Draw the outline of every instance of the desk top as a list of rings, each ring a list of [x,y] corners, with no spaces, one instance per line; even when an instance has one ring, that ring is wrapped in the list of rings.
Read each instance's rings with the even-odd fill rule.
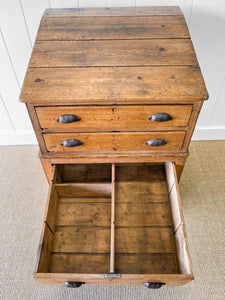
[[[183,14],[177,6],[171,7],[108,8],[72,9],[47,9],[42,18],[21,93],[20,98],[21,102],[32,103],[36,105],[91,104],[133,104],[168,103],[187,103],[208,99],[208,95]]]

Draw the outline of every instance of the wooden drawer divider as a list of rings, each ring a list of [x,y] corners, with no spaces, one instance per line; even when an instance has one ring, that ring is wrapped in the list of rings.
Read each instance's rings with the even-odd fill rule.
[[[115,271],[115,164],[112,164],[112,176],[111,180],[112,184],[111,199],[111,233],[110,250],[110,273],[114,273]]]

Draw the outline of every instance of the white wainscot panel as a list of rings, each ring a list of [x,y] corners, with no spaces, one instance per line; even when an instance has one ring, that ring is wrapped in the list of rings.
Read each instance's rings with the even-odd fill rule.
[[[210,45],[214,32],[217,21],[219,7],[221,0],[193,0],[193,4],[190,25],[189,27],[192,39],[194,43],[197,54],[201,67],[203,67],[205,63],[207,54],[207,50],[209,49]]]
[[[135,6],[135,0],[108,0],[108,7],[130,7]]]
[[[29,1],[31,0],[21,0],[22,7],[24,12],[24,14],[28,29],[32,44],[34,44],[35,39],[39,25],[42,15],[47,7],[48,9],[49,7],[49,1],[47,0]]]
[[[165,5],[172,6],[179,6],[183,13],[185,17],[187,24],[189,24],[191,15],[192,7],[193,0],[165,0]]]
[[[78,6],[79,1],[77,0],[50,0],[51,9],[52,8],[77,8]]]
[[[30,145],[37,144],[37,141],[35,135],[33,131],[29,131],[11,132],[1,132],[0,130],[0,146],[7,145]]]
[[[85,7],[83,8],[88,7],[107,7],[107,0],[79,0],[79,6],[80,8]]]
[[[15,132],[14,128],[9,116],[6,108],[1,95],[0,96],[0,117],[1,115],[0,122],[0,132]]]
[[[219,7],[218,13],[216,17],[217,20],[215,28],[214,33],[209,46],[205,49],[206,55],[206,62],[204,66],[201,66],[208,91],[209,95],[209,100],[205,101],[199,118],[198,125],[200,127],[206,127],[210,126],[214,127],[219,125],[225,127],[225,117],[223,121],[215,122],[217,118],[214,112],[219,113],[221,111],[225,111],[224,102],[220,100],[220,92],[223,88],[224,84],[225,72],[225,12],[225,1],[223,1]],[[217,105],[217,100],[219,102]],[[217,108],[215,112],[215,107]]]
[[[160,6],[164,5],[165,0],[136,0],[136,6]]]
[[[13,124],[14,128],[18,131],[27,131],[25,130],[31,131],[32,127],[24,104],[19,103],[19,97],[20,89],[9,57],[7,51],[2,34],[0,32],[0,59],[1,73],[0,71],[1,94],[4,101],[5,105]]]
[[[225,131],[225,77],[223,83],[223,84],[219,94],[218,99],[215,106],[210,124],[210,127],[214,127],[215,126],[219,127],[223,127]],[[224,138],[225,140],[225,136],[224,134]]]
[[[0,14],[1,29],[6,43],[9,54],[19,82],[20,86],[22,85],[31,52],[31,43],[27,29],[20,1],[8,0],[4,1],[4,5],[1,5]]]

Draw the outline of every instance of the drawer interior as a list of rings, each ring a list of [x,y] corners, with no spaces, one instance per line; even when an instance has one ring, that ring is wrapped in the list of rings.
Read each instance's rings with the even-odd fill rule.
[[[185,231],[174,164],[168,161],[168,163],[140,164],[96,164],[56,165],[52,167],[54,171],[50,188],[37,268],[37,274],[46,273],[95,274],[192,274],[186,240]]]
[[[172,221],[170,211],[164,165],[160,165],[120,165],[116,166],[115,201],[115,218],[116,222],[115,235],[115,266],[116,272],[127,274],[146,274],[150,273],[163,274],[179,273],[175,245],[175,239],[173,234]]]

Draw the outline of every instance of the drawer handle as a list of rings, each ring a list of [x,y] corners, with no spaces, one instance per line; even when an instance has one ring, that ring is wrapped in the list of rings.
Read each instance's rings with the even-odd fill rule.
[[[72,123],[80,121],[81,119],[75,115],[71,114],[63,114],[65,115],[61,115],[57,120],[57,122],[64,123]]]
[[[68,147],[77,147],[83,144],[84,143],[80,141],[75,139],[68,139],[64,141],[60,144],[63,146]]]
[[[145,282],[144,284],[147,288],[154,289],[158,289],[162,287],[162,285],[165,285],[165,283],[159,283],[155,282],[157,283],[153,282]]]
[[[150,140],[145,142],[145,144],[151,146],[155,147],[162,146],[167,144],[167,142],[162,139],[158,138],[154,138],[156,139],[152,139]]]
[[[154,114],[147,119],[157,122],[164,122],[174,119],[167,113],[156,113]]]
[[[81,286],[83,286],[81,285],[85,283],[81,282],[64,282],[64,284],[66,287],[75,288],[79,288]]]

